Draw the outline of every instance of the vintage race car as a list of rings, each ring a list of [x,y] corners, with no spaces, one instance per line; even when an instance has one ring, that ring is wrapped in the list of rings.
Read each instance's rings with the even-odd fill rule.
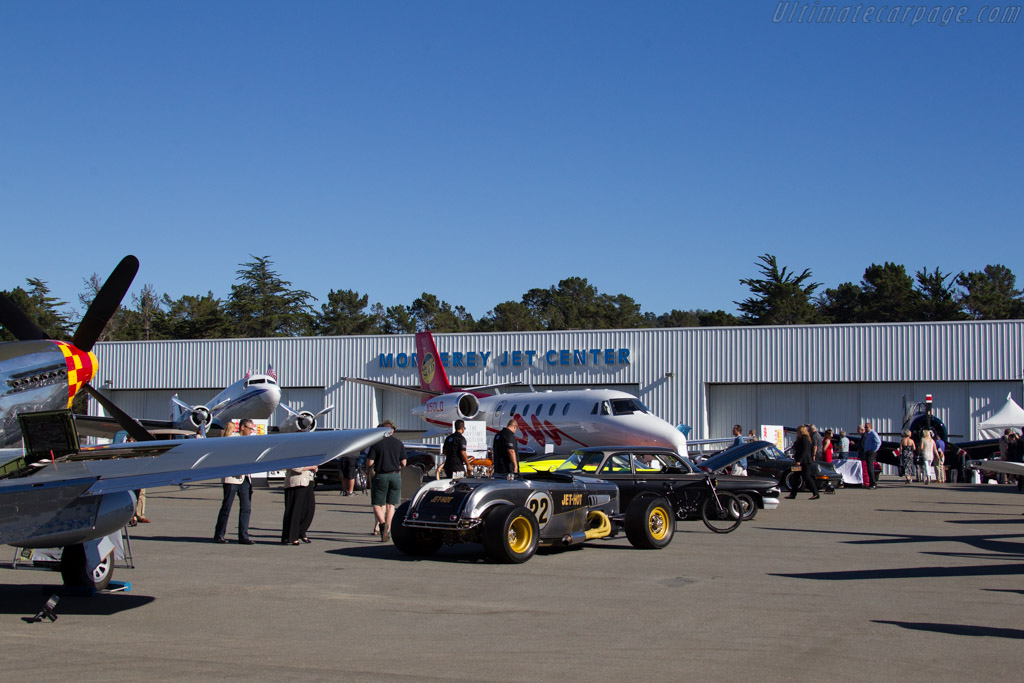
[[[660,495],[648,495],[642,504],[632,505],[625,515],[619,512],[619,491],[617,485],[592,477],[583,477],[568,473],[533,473],[533,474],[433,481],[424,485],[413,499],[398,507],[392,525],[392,538],[396,547],[405,554],[423,556],[433,554],[444,544],[481,542],[490,557],[500,562],[520,563],[530,559],[540,546],[556,547],[580,544],[588,540],[613,537],[623,529],[633,547],[655,549],[668,546],[674,534],[674,516],[670,502]]]

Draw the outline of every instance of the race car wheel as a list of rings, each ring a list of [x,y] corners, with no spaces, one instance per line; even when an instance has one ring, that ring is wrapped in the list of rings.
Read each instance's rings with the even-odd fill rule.
[[[531,558],[536,552],[539,542],[539,527],[535,515],[528,509],[522,506],[500,505],[489,511],[484,522],[483,539],[485,548],[489,556],[498,562],[507,563],[522,563]]]
[[[108,586],[112,576],[114,567],[114,556],[112,551],[103,559],[97,567],[90,571],[87,565],[85,547],[81,544],[75,544],[63,548],[60,567],[63,581],[65,586],[90,588],[99,591],[104,589]]]
[[[804,480],[801,472],[795,471],[791,471],[783,478],[783,488],[788,491],[793,492],[802,490],[804,486]]]
[[[652,497],[651,496],[634,499],[627,508],[625,518],[625,527],[627,538],[634,547],[642,549],[659,549],[665,547],[671,542],[675,528],[675,517],[671,505],[665,498],[660,496]]]
[[[751,493],[741,492],[735,494],[740,505],[741,517],[742,521],[749,521],[755,518],[758,509],[755,498]]]
[[[443,540],[439,532],[428,530],[408,528],[403,525],[409,506],[408,501],[397,507],[393,520],[391,532],[391,538],[396,548],[404,554],[412,556],[426,556],[434,554],[441,547]]]

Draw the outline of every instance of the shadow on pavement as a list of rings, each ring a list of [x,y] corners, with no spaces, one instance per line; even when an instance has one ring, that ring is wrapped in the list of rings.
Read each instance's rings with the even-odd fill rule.
[[[990,637],[1016,639],[1024,639],[1024,630],[1008,628],[968,625],[919,622],[909,622],[882,620],[871,620],[875,623],[895,625],[906,629],[933,632],[961,636]]]
[[[0,585],[0,614],[22,614],[27,621],[40,610],[51,594],[60,595],[60,600],[54,611],[58,617],[65,615],[109,616],[146,605],[153,602],[156,598],[128,593],[103,594],[94,596],[62,595],[62,586],[57,575],[57,583],[46,585],[42,584],[22,585]]]

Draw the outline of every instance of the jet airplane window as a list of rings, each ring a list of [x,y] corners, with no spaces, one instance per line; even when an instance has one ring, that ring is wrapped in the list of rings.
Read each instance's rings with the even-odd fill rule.
[[[510,415],[514,417],[516,414],[516,412],[517,404],[513,404],[513,405],[510,411]]]
[[[562,414],[563,416],[567,415],[567,413],[569,409],[569,403],[566,403],[563,409]]]
[[[610,399],[611,407],[613,415],[622,415],[633,414],[638,412],[643,413],[650,412],[639,399],[631,398],[625,399]]]
[[[550,408],[548,414],[549,417],[553,415],[556,407],[556,403],[553,403]]]
[[[529,411],[530,407],[529,404],[526,404],[523,409],[522,413],[524,416],[529,415]]]
[[[538,404],[535,409],[534,411],[534,415],[536,415],[540,413],[543,409],[543,408],[542,404]]]

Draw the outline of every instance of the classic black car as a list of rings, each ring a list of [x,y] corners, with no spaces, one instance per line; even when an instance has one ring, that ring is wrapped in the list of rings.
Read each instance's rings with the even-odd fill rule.
[[[630,506],[624,515],[620,513],[619,490],[615,484],[590,476],[579,476],[574,473],[536,473],[532,474],[428,481],[413,498],[397,508],[392,526],[392,538],[398,550],[410,555],[430,555],[444,545],[479,542],[494,560],[509,563],[521,563],[533,556],[540,545],[552,547],[576,545],[589,540],[613,537],[623,529],[631,544],[638,548],[655,549],[667,546],[674,535],[674,521],[670,503],[660,494],[652,494]]]
[[[685,519],[700,516],[699,506],[705,476],[687,459],[669,448],[625,447],[594,447],[575,450],[555,471],[588,475],[612,482],[619,487],[622,508],[628,511],[635,501],[642,501],[651,496],[665,496],[671,501],[677,519]],[[723,475],[717,477],[717,489],[734,493],[746,503],[743,519],[752,519],[758,509],[773,509],[778,506],[780,493],[777,482],[770,478]]]
[[[770,477],[776,479],[785,491],[800,490],[805,486],[801,473],[791,471],[797,462],[768,441],[753,441],[729,448],[701,463],[701,467],[707,467],[713,471],[717,468],[727,466],[719,464],[728,460],[735,462],[743,457],[747,458],[747,470],[749,474],[761,477]],[[820,489],[827,491],[833,491],[842,485],[842,476],[830,463],[815,460],[816,471],[815,477]]]

